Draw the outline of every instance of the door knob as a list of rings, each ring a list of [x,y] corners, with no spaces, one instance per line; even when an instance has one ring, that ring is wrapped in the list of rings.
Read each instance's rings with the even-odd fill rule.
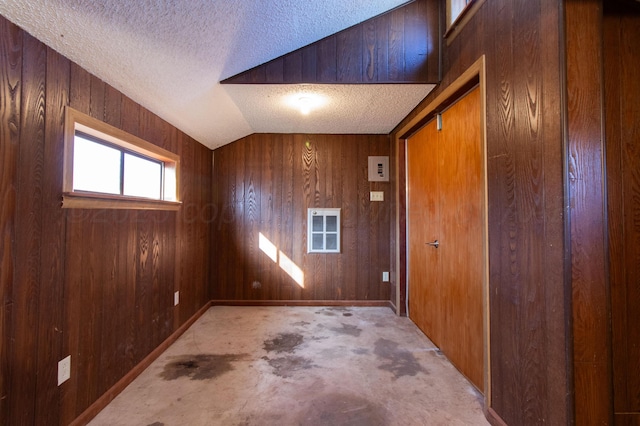
[[[437,249],[439,245],[439,243],[437,239],[435,241],[426,243],[427,245],[435,247]]]

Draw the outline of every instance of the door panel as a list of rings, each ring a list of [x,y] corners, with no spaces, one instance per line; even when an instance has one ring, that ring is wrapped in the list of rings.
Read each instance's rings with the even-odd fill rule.
[[[482,150],[480,130],[480,89],[476,88],[442,114],[442,130],[437,132],[434,121],[407,140],[409,251],[409,299],[410,317],[448,357],[479,389],[483,389],[483,223]],[[424,244],[435,239],[440,243],[437,248]]]
[[[438,144],[438,136],[435,119],[407,142],[408,204],[408,235],[409,253],[408,257],[409,267],[409,312],[412,320],[424,330],[431,330],[430,338],[437,346],[441,345],[439,339],[442,334],[440,320],[444,315],[442,300],[437,299],[442,293],[438,287],[438,249],[428,250],[425,243],[436,240],[440,221],[439,212],[439,202],[435,195],[439,193],[438,182],[438,158],[437,154]],[[422,308],[430,305],[430,309]]]

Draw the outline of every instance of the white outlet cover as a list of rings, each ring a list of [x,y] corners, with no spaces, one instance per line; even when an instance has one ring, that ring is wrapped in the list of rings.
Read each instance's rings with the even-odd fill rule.
[[[385,272],[387,271],[383,272],[383,276],[382,278],[383,282],[389,282],[389,272]]]
[[[174,306],[177,306],[179,303],[179,291],[175,291],[177,292],[174,292]]]
[[[370,201],[384,201],[384,192],[382,191],[370,191]]]
[[[70,372],[71,362],[71,357],[70,355],[58,362],[58,386],[59,386],[70,378],[71,370]]]

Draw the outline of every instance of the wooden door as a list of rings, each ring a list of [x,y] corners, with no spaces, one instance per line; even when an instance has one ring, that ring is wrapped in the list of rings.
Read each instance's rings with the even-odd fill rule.
[[[480,103],[480,91],[477,87],[442,113],[442,130],[437,131],[435,120],[407,140],[409,255],[409,316],[473,384],[483,390],[483,294],[484,272],[483,225],[483,182]],[[429,245],[437,239],[439,245]]]
[[[433,120],[407,141],[408,221],[409,226],[408,235],[409,295],[408,300],[410,317],[431,339],[436,345],[441,346],[441,337],[444,331],[439,328],[443,323],[439,320],[444,314],[444,307],[439,298],[442,293],[439,288],[439,250],[428,250],[425,242],[433,242],[438,238],[440,219],[439,207],[440,203],[436,195],[440,193],[438,185],[439,180],[438,167],[438,134],[435,120]]]

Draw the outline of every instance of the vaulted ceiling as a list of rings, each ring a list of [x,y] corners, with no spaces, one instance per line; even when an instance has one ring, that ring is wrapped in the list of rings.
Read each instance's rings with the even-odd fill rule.
[[[419,0],[407,3],[403,0],[269,0],[200,0],[180,1],[140,0],[5,0],[0,3],[1,14],[56,50],[212,149],[253,133],[388,133],[429,93],[437,79],[437,1]],[[308,115],[302,115],[295,104],[301,98],[319,101]]]

